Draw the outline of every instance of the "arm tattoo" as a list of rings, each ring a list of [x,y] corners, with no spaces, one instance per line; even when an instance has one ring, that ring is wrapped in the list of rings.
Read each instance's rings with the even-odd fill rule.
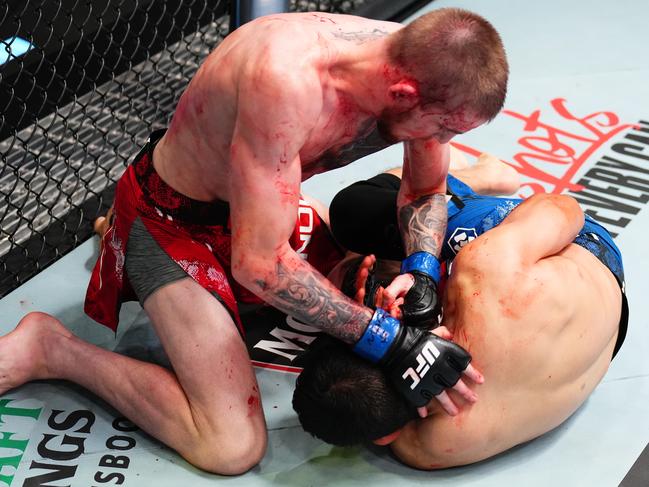
[[[301,261],[297,268],[289,267],[280,260],[277,264],[277,285],[263,293],[263,299],[270,304],[284,312],[305,323],[316,327],[328,334],[349,344],[353,344],[360,339],[372,316],[371,310],[349,299],[338,290],[326,279],[308,264]]]
[[[380,28],[375,28],[370,31],[364,30],[349,32],[340,31],[332,33],[334,37],[340,39],[344,40],[358,44],[362,44],[368,41],[387,36],[390,33]]]
[[[435,194],[420,198],[399,209],[399,223],[406,255],[419,251],[425,251],[439,257],[446,229],[447,219],[447,209],[444,194]]]

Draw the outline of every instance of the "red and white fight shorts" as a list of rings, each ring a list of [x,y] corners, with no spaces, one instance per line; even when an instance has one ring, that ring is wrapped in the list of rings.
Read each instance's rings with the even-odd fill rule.
[[[112,222],[102,241],[102,249],[93,271],[87,292],[84,310],[90,317],[113,330],[117,329],[121,303],[137,299],[124,268],[125,252],[133,223],[138,217],[161,249],[191,277],[203,287],[217,296],[227,308],[239,328],[243,332],[237,302],[250,303],[262,303],[259,298],[241,286],[231,276],[231,243],[229,205],[221,201],[207,203],[193,200],[175,191],[158,176],[152,164],[153,147],[162,134],[155,133],[117,183]],[[300,199],[295,228],[290,238],[291,248],[325,276],[344,256],[344,250],[337,245],[324,222],[312,206]]]

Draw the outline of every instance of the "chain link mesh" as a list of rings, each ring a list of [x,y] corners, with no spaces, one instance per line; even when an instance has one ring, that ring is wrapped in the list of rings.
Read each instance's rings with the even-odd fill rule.
[[[110,206],[115,183],[151,131],[167,124],[180,95],[204,58],[227,35],[229,4],[222,0],[5,0],[0,7],[0,298],[91,236],[93,220]],[[292,0],[290,10],[353,13],[359,6],[376,0]]]

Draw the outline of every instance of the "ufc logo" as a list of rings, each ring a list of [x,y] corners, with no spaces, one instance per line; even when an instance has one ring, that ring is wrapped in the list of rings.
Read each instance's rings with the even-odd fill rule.
[[[427,342],[423,349],[416,357],[417,363],[416,369],[409,367],[402,376],[403,380],[409,377],[412,381],[410,388],[412,391],[418,385],[422,378],[426,375],[430,368],[434,363],[436,359],[440,355],[440,351],[436,348],[432,342]]]

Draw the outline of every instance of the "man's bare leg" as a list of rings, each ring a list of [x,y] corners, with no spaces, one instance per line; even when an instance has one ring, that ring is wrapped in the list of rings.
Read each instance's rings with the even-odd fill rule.
[[[474,165],[465,168],[452,171],[452,175],[469,186],[477,193],[483,195],[510,195],[520,188],[520,177],[518,172],[511,166],[492,155],[483,152],[479,157]]]
[[[520,177],[518,173],[514,168],[495,157],[486,153],[482,153],[479,157],[475,164],[465,167],[461,165],[451,165],[449,172],[455,177],[469,186],[477,193],[483,195],[509,195],[520,189]],[[401,177],[402,169],[398,167],[385,172]]]
[[[450,147],[450,158],[449,171],[454,171],[462,169],[469,167],[469,163],[464,153],[456,148],[451,144]]]
[[[258,387],[245,345],[226,309],[210,294],[189,277],[158,289],[145,301],[144,305],[175,371],[104,350],[77,338],[56,319],[43,313],[31,313],[22,319],[15,331],[0,339],[0,394],[33,379],[66,379],[81,385],[98,395],[143,429],[175,450],[191,463],[202,469],[221,474],[239,474],[254,466],[262,458],[266,444],[266,430]]]

